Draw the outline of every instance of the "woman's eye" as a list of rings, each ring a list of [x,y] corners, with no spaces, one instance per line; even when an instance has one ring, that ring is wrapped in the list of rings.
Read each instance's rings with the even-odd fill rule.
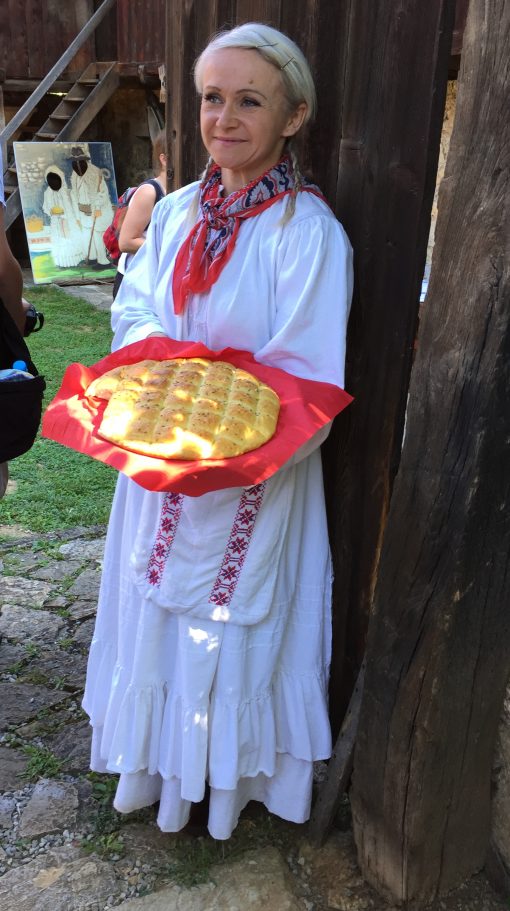
[[[220,103],[221,101],[220,97],[217,94],[213,93],[207,93],[202,96],[202,100],[209,103]]]
[[[243,99],[242,104],[245,106],[252,107],[256,107],[260,106],[260,105],[259,101],[253,98],[247,97]]]

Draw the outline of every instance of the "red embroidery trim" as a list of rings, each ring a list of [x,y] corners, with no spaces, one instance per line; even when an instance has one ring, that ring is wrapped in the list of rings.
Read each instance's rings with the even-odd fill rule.
[[[146,573],[146,580],[155,587],[160,585],[165,565],[169,555],[175,536],[182,510],[183,500],[183,494],[167,493],[163,502],[157,534],[149,560]]]
[[[262,504],[265,490],[266,482],[247,488],[241,496],[221,566],[210,595],[208,602],[220,606],[228,606],[234,594],[248,550],[258,512]]]

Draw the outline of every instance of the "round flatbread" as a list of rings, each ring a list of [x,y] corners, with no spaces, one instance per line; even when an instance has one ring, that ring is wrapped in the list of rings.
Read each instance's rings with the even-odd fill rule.
[[[202,358],[177,358],[163,361],[147,360],[114,368],[94,380],[86,390],[86,396],[108,399],[98,432],[101,437],[123,448],[145,455],[167,459],[197,460],[230,458],[258,448],[273,436],[277,425],[280,403],[276,393],[252,374],[223,361],[214,361]]]

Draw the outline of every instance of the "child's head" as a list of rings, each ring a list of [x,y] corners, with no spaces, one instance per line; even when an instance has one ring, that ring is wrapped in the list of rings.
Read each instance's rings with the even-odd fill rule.
[[[167,160],[166,137],[166,130],[164,129],[159,131],[153,141],[153,166],[155,174],[159,175],[162,171],[166,170]]]

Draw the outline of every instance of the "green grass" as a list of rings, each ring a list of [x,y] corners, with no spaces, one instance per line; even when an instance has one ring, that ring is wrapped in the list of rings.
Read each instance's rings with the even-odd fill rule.
[[[21,747],[23,753],[30,757],[26,767],[21,777],[27,780],[34,781],[43,778],[57,777],[61,771],[63,761],[56,756],[50,751],[46,749],[28,744]]]
[[[35,532],[55,531],[79,525],[89,526],[103,523],[107,521],[117,474],[115,470],[95,460],[52,441],[40,438],[40,433],[31,450],[9,463],[10,478],[15,482],[15,490],[7,494],[0,502],[0,525],[16,524]],[[109,312],[98,311],[85,301],[80,300],[53,286],[26,289],[25,296],[46,317],[43,331],[31,335],[28,340],[31,355],[39,371],[46,379],[45,405],[49,404],[57,392],[66,368],[72,361],[90,365],[109,353],[111,341],[110,319]]]

